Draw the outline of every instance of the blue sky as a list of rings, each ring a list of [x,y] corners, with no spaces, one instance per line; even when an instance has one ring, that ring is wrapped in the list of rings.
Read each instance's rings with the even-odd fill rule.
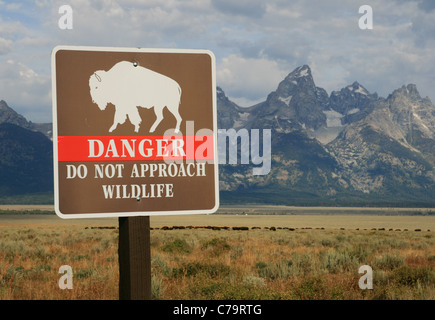
[[[159,48],[208,49],[213,51],[217,60],[217,82],[231,99],[242,106],[249,106],[264,100],[285,76],[298,66],[308,64],[311,68],[316,85],[325,88],[328,93],[342,88],[356,80],[369,90],[385,97],[394,90],[409,83],[415,83],[422,96],[429,96],[435,103],[435,0],[387,0],[367,1],[345,0],[292,0],[163,0],[70,0],[0,1],[0,98],[32,122],[51,122],[51,81],[50,58],[52,49],[58,45],[70,45]],[[59,6],[69,4],[73,10],[73,30],[61,30],[58,26]],[[359,7],[366,4],[373,8],[373,30],[362,30],[358,28]]]

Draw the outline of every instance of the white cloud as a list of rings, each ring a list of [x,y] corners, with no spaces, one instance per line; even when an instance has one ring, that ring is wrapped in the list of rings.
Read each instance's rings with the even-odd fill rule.
[[[267,94],[276,89],[280,81],[284,78],[286,74],[276,61],[268,60],[264,58],[245,58],[234,54],[222,59],[217,66],[217,83],[221,84],[222,88],[229,97],[236,102],[239,102],[241,106],[247,107],[253,104],[265,100]]]
[[[376,91],[384,97],[403,84],[416,83],[422,95],[432,95],[435,78],[435,23],[435,6],[431,0],[370,0],[374,16],[374,30],[359,30],[358,25],[360,4],[352,0],[310,0],[231,1],[227,0],[71,0],[67,2],[73,8],[74,30],[62,30],[58,29],[59,7],[67,3],[61,0],[38,0],[6,9],[13,2],[0,1],[0,99],[4,99],[12,106],[24,106],[28,101],[34,111],[37,105],[48,114],[42,117],[50,122],[50,66],[49,59],[52,48],[58,44],[105,46],[199,48],[212,50],[217,58],[217,71],[218,83],[230,98],[244,106],[264,100],[271,91],[275,90],[281,80],[296,67],[305,64],[310,65],[316,85],[324,88],[328,91],[337,90],[357,80],[371,92]],[[9,60],[14,61],[14,70],[10,70]]]
[[[214,7],[225,14],[246,16],[252,18],[259,18],[263,16],[266,11],[266,2],[263,0],[236,0],[238,1],[230,0],[211,0]]]
[[[0,37],[0,55],[2,55],[10,52],[11,50],[12,52],[13,42],[10,40],[8,40]]]
[[[16,36],[22,34],[26,31],[25,27],[18,21],[4,21],[0,15],[0,36],[7,37],[11,37]]]
[[[7,4],[6,9],[7,7],[7,10],[15,11],[20,9],[22,7],[22,3],[9,3],[11,4]]]
[[[29,120],[36,122],[40,120],[47,122],[51,122],[51,100],[50,95],[51,77],[39,74],[23,63],[11,60],[7,61],[0,63],[0,77],[1,99],[6,101],[13,109],[22,114]]]

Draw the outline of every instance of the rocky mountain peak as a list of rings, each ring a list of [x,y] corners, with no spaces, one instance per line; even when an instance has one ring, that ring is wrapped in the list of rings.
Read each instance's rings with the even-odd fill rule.
[[[28,128],[29,128],[29,124],[27,120],[21,115],[19,114],[7,105],[7,104],[4,100],[0,100],[0,123],[9,123],[17,125],[21,127]]]
[[[244,121],[247,117],[244,112],[242,108],[237,105],[228,98],[223,90],[219,87],[217,87],[217,116],[218,128],[223,129],[236,128],[245,125]],[[243,115],[245,118],[242,119]]]
[[[397,89],[389,95],[385,102],[385,112],[390,113],[391,118],[395,120],[394,126],[402,132],[403,140],[406,140],[410,145],[420,147],[424,144],[423,148],[433,154],[435,151],[435,123],[435,107],[428,98],[422,98],[419,93],[415,84],[409,84]]]
[[[294,128],[295,124],[300,124],[303,128],[312,129],[316,129],[326,125],[326,118],[323,112],[328,101],[328,96],[325,90],[315,86],[310,67],[307,65],[303,65],[292,71],[278,86],[277,90],[269,95],[266,102],[269,108],[274,111],[277,119],[285,120],[287,126],[292,123],[291,128]],[[280,128],[286,130],[281,123]]]
[[[304,65],[297,68],[292,72],[291,71],[290,75],[297,78],[306,77],[311,77],[311,70],[309,66],[308,65]]]
[[[390,94],[386,100],[388,104],[391,111],[397,113],[402,113],[406,116],[409,112],[413,113],[422,111],[424,109],[432,110],[433,106],[429,99],[423,99],[420,95],[415,84],[409,84],[401,87],[395,90]]]
[[[226,96],[224,91],[218,86],[217,85],[216,91],[218,100],[219,99],[229,99]]]
[[[369,93],[367,89],[366,89],[360,84],[356,81],[351,85],[347,86],[345,89],[350,91],[356,94],[369,95]]]
[[[42,133],[50,139],[52,139],[52,123],[34,123],[28,120],[23,116],[19,114],[14,110],[10,107],[8,105],[4,100],[0,100],[0,124],[11,124],[33,131],[38,131]]]
[[[335,111],[343,115],[343,123],[350,123],[361,119],[373,110],[373,102],[378,100],[377,94],[371,94],[366,88],[356,81],[349,85],[339,91],[333,91],[330,96],[330,108]]]
[[[408,99],[415,100],[422,100],[422,98],[419,93],[415,84],[407,84],[409,85],[404,85],[400,88],[396,89],[389,97],[390,98],[395,99],[404,97]]]
[[[314,81],[311,73],[311,69],[306,64],[297,68],[287,75],[287,76],[278,86],[276,92],[279,97],[283,98],[283,101],[287,99],[289,96],[294,94],[296,90],[300,90],[303,87],[308,87],[312,89],[315,88]]]

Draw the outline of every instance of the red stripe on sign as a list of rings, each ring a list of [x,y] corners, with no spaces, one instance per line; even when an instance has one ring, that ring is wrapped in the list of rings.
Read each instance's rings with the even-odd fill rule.
[[[214,159],[213,135],[191,135],[187,136],[58,136],[58,161],[118,161],[175,160],[209,160]]]

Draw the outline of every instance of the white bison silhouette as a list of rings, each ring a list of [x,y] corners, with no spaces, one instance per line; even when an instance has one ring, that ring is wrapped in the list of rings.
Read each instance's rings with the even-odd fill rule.
[[[96,103],[101,110],[105,110],[108,103],[112,103],[115,107],[115,113],[113,125],[110,127],[109,132],[115,130],[118,124],[123,124],[128,117],[130,121],[134,126],[134,131],[138,132],[142,120],[138,111],[138,107],[143,107],[148,109],[154,107],[156,119],[149,131],[154,132],[156,128],[163,119],[163,110],[166,106],[176,119],[175,133],[179,131],[182,118],[179,113],[179,108],[181,96],[181,89],[178,83],[172,79],[166,76],[127,61],[121,61],[113,66],[109,71],[99,70],[91,75],[89,81],[90,93],[93,103]]]

